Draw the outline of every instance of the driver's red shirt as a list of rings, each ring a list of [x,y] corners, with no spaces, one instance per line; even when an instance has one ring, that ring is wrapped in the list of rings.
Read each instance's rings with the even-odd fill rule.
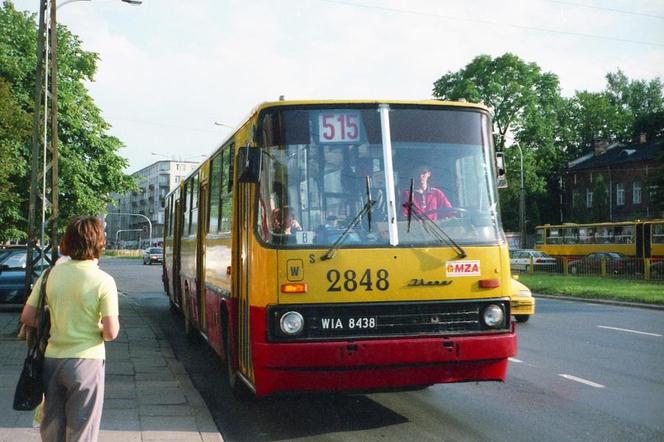
[[[433,187],[429,187],[424,193],[414,192],[413,197],[413,205],[416,209],[417,213],[425,215],[432,220],[436,220],[440,217],[436,210],[442,208],[452,208],[451,204],[441,189]],[[402,199],[403,203],[402,208],[402,214],[407,217],[408,213],[408,204],[410,193],[409,189],[402,193]]]

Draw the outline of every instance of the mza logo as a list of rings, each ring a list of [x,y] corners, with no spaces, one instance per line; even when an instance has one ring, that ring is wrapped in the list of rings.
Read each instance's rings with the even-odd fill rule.
[[[446,276],[451,277],[476,276],[480,276],[480,261],[477,260],[469,261],[450,261],[446,262]]]

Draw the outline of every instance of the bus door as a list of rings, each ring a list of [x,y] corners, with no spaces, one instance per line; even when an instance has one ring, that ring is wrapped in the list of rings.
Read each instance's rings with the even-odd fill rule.
[[[199,329],[207,334],[206,322],[205,300],[206,296],[205,275],[206,240],[208,225],[208,199],[207,195],[208,191],[208,183],[201,183],[200,186],[198,204],[199,204],[198,219],[198,226],[197,239],[198,243],[196,249],[196,288],[198,317],[199,323]]]
[[[233,313],[236,319],[235,339],[238,361],[238,372],[247,380],[253,384],[253,366],[251,354],[250,317],[250,297],[249,286],[251,257],[249,256],[251,235],[250,213],[251,209],[251,199],[253,184],[238,183],[237,202],[234,219],[234,228],[237,233],[237,245],[233,260],[233,288],[236,298],[236,309]]]
[[[173,302],[182,308],[182,301],[180,273],[180,259],[181,243],[183,224],[183,216],[181,202],[180,198],[175,200],[174,214],[172,219],[174,220],[173,241],[172,283]]]

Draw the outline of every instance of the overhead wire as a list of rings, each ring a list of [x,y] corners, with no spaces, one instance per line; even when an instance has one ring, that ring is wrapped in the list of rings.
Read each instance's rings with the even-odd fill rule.
[[[613,41],[634,44],[653,46],[664,47],[664,43],[638,40],[579,32],[567,31],[515,24],[476,18],[472,18],[411,10],[407,9],[365,4],[346,0],[317,0],[321,2],[336,4],[367,9],[379,10],[387,12],[405,14],[438,18],[443,19],[469,22],[502,27],[508,27],[518,29],[541,32],[580,37]]]

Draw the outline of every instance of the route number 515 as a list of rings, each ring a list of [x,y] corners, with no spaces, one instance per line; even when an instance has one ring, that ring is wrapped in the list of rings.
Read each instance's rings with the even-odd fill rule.
[[[354,142],[360,140],[359,113],[321,113],[319,116],[319,134],[320,142]]]

